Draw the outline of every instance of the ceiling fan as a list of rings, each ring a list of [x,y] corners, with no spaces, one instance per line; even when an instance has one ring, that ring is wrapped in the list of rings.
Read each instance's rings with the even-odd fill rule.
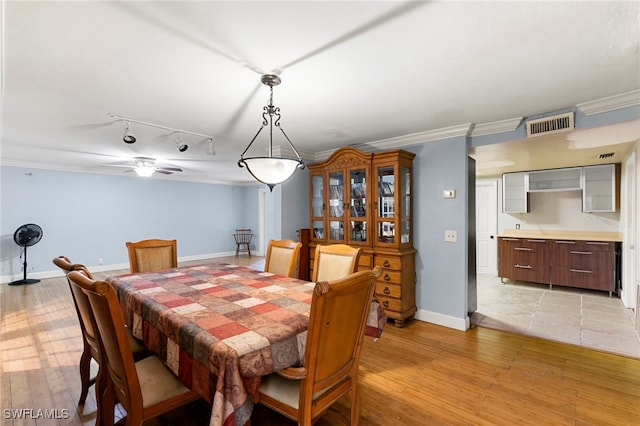
[[[168,175],[178,172],[182,172],[183,170],[175,165],[167,164],[158,164],[156,159],[149,157],[134,157],[130,163],[119,165],[112,165],[115,167],[127,167],[131,169],[124,172],[126,173],[135,171],[140,177],[148,177],[157,172],[158,173]]]

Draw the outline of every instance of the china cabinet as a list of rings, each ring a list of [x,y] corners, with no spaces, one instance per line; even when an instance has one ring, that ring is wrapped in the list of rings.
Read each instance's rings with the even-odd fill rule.
[[[415,313],[415,250],[413,246],[413,220],[412,215],[413,197],[412,162],[415,155],[406,151],[398,150],[375,153],[365,153],[349,147],[336,151],[325,162],[309,165],[310,177],[310,257],[314,256],[316,245],[341,243],[363,248],[359,269],[368,269],[379,265],[383,270],[376,286],[376,296],[388,317],[394,319],[396,325],[402,327],[406,319]]]

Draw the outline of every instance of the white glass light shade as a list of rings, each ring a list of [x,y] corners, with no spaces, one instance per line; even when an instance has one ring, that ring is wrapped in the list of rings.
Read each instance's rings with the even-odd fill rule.
[[[291,177],[295,173],[296,169],[302,167],[302,161],[295,159],[267,157],[254,157],[252,158],[245,158],[241,160],[247,168],[251,175],[258,181],[271,186],[282,183]]]
[[[153,174],[155,170],[153,166],[147,165],[141,165],[137,167],[136,166],[135,170],[139,177],[149,177]]]

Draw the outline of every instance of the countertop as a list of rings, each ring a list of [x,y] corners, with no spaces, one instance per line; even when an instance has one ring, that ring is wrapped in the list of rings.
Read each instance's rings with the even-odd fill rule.
[[[552,230],[540,230],[506,229],[501,234],[500,232],[499,237],[522,238],[550,239],[559,240],[577,240],[600,241],[612,241],[617,242],[622,241],[622,234],[617,232],[591,231],[574,231]]]

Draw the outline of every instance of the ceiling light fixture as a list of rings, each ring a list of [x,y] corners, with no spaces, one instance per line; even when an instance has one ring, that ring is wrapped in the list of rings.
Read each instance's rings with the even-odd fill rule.
[[[179,152],[184,152],[188,150],[188,145],[182,142],[180,133],[179,132],[174,140],[174,141]]]
[[[280,108],[273,105],[273,87],[281,83],[281,79],[276,75],[267,74],[261,77],[261,82],[270,87],[270,93],[269,104],[263,107],[263,121],[260,128],[242,154],[238,163],[238,167],[246,167],[250,174],[258,181],[267,185],[272,192],[274,186],[288,180],[295,172],[298,168],[303,169],[305,166],[300,156],[290,140],[284,131],[280,126]],[[273,128],[275,125],[282,133],[298,159],[273,156]],[[265,126],[269,126],[269,134],[268,157],[245,157],[245,155]]]
[[[136,138],[131,129],[130,121],[127,121],[126,124],[125,130],[123,136],[123,140],[125,143],[132,144],[136,142]]]
[[[150,177],[155,171],[155,167],[153,163],[149,161],[145,161],[139,160],[140,161],[136,161],[136,166],[135,170],[139,177]]]
[[[124,121],[126,122],[125,133],[124,131],[123,141],[130,144],[135,143],[136,138],[131,131],[131,122],[151,127],[163,129],[178,134],[174,141],[179,151],[184,152],[188,149],[188,145],[187,145],[181,141],[181,135],[186,134],[200,137],[208,139],[211,145],[213,142],[213,136],[203,134],[169,127],[148,122],[133,119],[123,116],[111,113],[107,115],[114,119]]]

